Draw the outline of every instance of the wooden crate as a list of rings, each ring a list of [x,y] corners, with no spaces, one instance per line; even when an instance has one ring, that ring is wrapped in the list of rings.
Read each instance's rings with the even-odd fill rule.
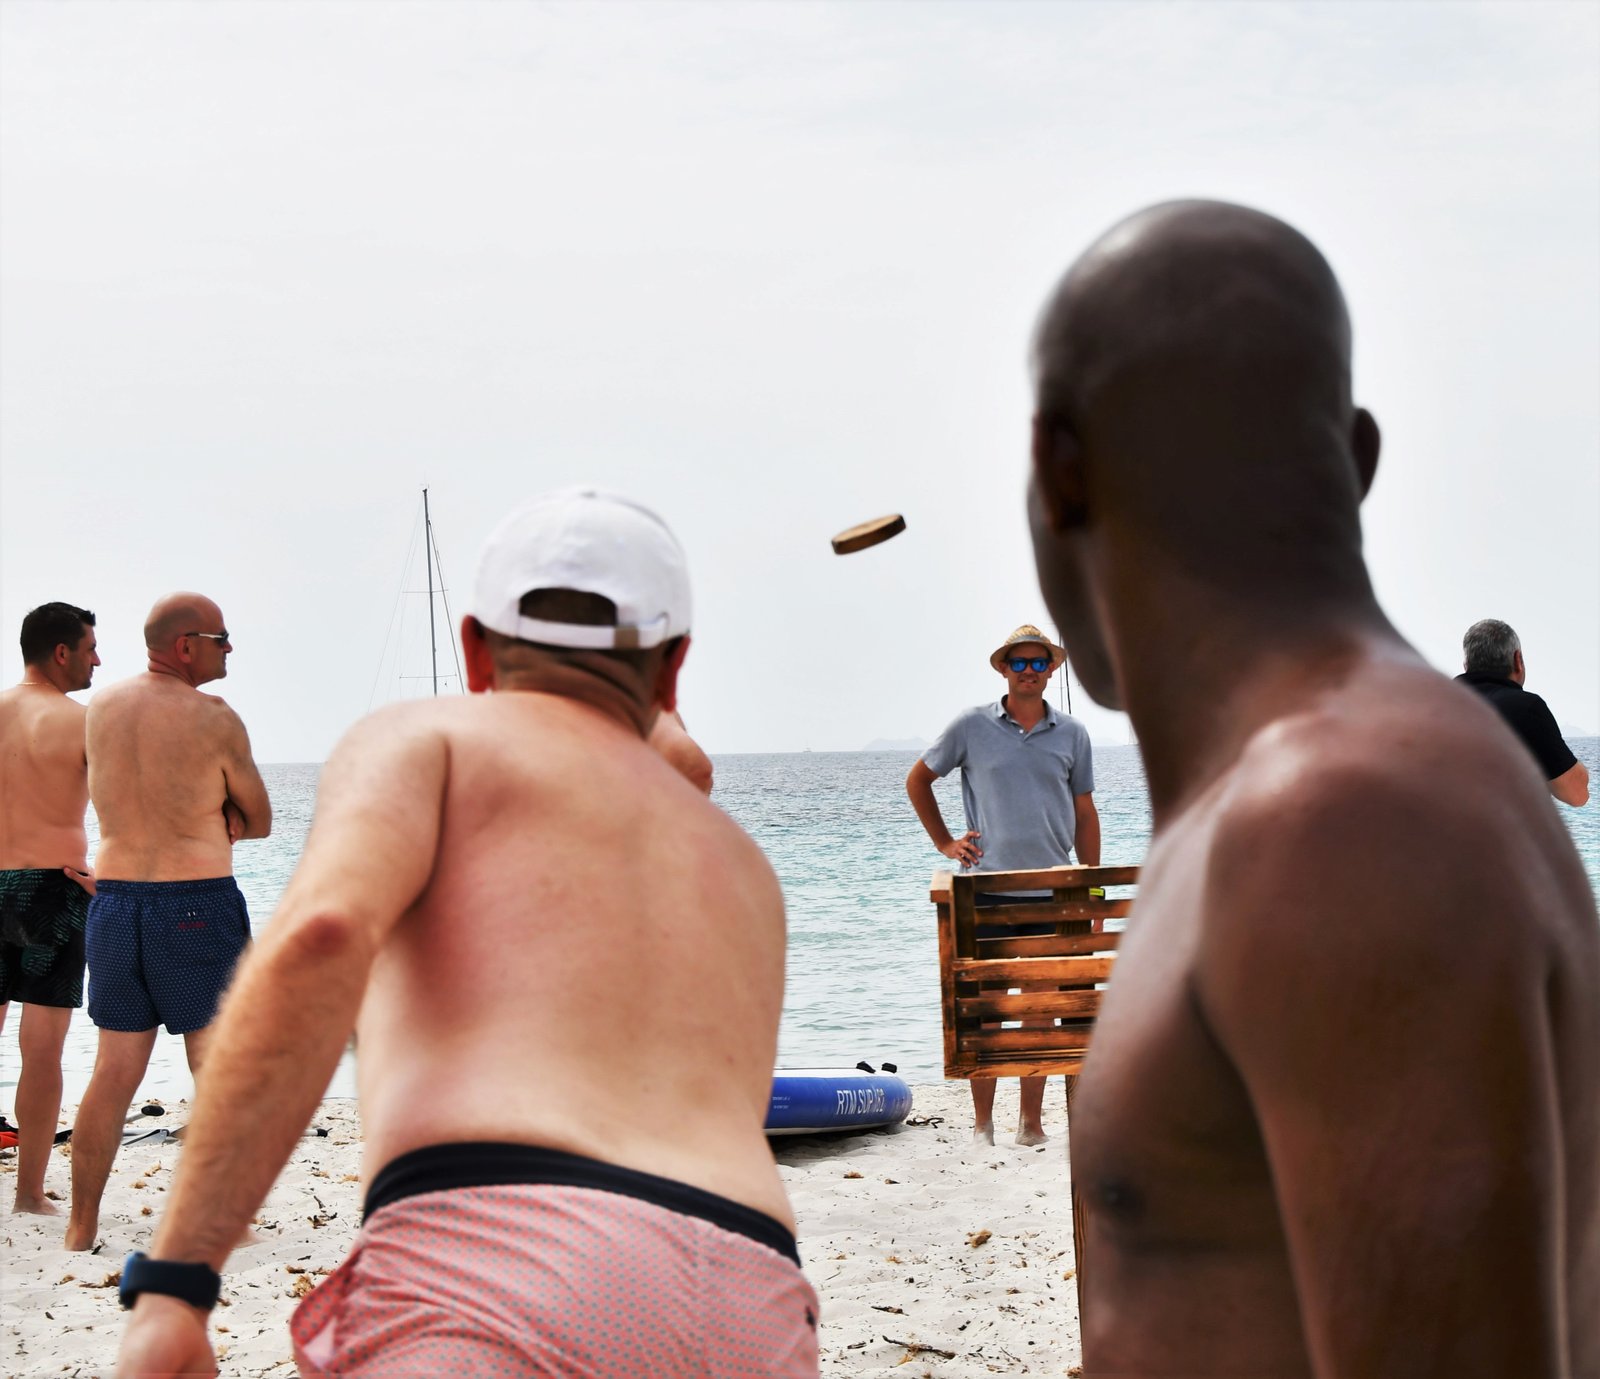
[[[1097,923],[1129,915],[1133,900],[1091,898],[1090,887],[1136,886],[1139,868],[1068,866],[1040,870],[962,874],[935,871],[930,896],[937,908],[946,1077],[962,1079],[1078,1073],[1086,1053],[1102,994],[1097,988],[1109,979],[1121,934],[1095,931]],[[977,892],[1005,894],[1049,889],[1050,897],[1022,903],[979,905]],[[1017,928],[1047,926],[1052,932],[1019,936]],[[1020,1022],[1023,1027],[1004,1029],[1001,1022]]]

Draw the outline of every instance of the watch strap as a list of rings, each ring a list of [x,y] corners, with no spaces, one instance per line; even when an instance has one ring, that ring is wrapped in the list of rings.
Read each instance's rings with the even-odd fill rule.
[[[152,1259],[142,1252],[134,1251],[125,1260],[120,1280],[119,1297],[123,1308],[131,1308],[142,1293],[149,1293],[172,1296],[203,1310],[213,1309],[220,1295],[221,1276],[207,1264],[195,1262],[181,1262]]]

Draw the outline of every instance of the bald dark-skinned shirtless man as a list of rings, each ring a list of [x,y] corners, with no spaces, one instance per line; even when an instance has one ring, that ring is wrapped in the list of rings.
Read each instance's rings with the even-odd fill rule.
[[[45,1194],[44,1178],[56,1131],[62,1094],[62,1053],[73,1010],[83,1002],[85,920],[93,883],[87,864],[85,708],[66,696],[89,687],[98,659],[93,612],[57,601],[30,610],[21,627],[24,679],[0,695],[0,1028],[12,1000],[23,1006],[18,1037],[22,1064],[16,1090],[18,1153],[14,1211],[55,1216],[59,1210]]]
[[[1088,1204],[1083,1351],[1089,1375],[1591,1376],[1600,1371],[1600,927],[1585,872],[1536,772],[1487,708],[1431,670],[1385,619],[1363,567],[1358,509],[1378,462],[1378,427],[1351,399],[1349,324],[1339,287],[1321,254],[1291,227],[1251,209],[1175,202],[1116,225],[1074,264],[1046,306],[1036,336],[1031,522],[1041,585],[1083,683],[1099,702],[1127,710],[1141,741],[1155,824],[1139,899],[1074,1105],[1074,1173]]]
[[[690,625],[688,573],[678,544],[656,515],[618,496],[575,488],[545,495],[510,514],[489,539],[461,636],[471,696],[397,704],[355,725],[327,761],[303,858],[227,1001],[172,1191],[150,1253],[123,1269],[124,1301],[137,1294],[118,1374],[212,1372],[206,1313],[227,1255],[303,1132],[354,1027],[364,1136],[365,1222],[350,1259],[302,1303],[290,1325],[300,1374],[382,1379],[403,1375],[816,1376],[816,1297],[800,1271],[789,1204],[763,1133],[783,990],[785,938],[781,890],[750,838],[646,742],[657,715],[673,711]]]
[[[96,894],[88,915],[89,1014],[99,1030],[95,1067],[74,1124],[71,1209],[65,1243],[70,1251],[94,1246],[100,1204],[129,1107],[154,1048],[158,1024],[183,1037],[191,1072],[200,1070],[219,998],[250,935],[248,914],[232,873],[232,845],[238,840],[268,837],[272,808],[239,716],[221,699],[197,688],[226,675],[231,642],[220,608],[202,594],[176,593],[156,602],[145,623],[148,670],[102,690],[90,704],[87,721],[88,786],[100,826]]]

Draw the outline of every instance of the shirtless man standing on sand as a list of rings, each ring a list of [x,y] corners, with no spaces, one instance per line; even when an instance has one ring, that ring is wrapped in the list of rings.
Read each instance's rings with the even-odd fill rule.
[[[327,761],[302,862],[227,1001],[151,1260],[135,1255],[123,1269],[124,1302],[137,1295],[118,1374],[211,1371],[206,1312],[225,1261],[313,1114],[353,1028],[357,1031],[367,1216],[350,1258],[299,1306],[291,1325],[300,1373],[349,1376],[530,1374],[815,1376],[816,1297],[800,1271],[789,1205],[764,1135],[783,986],[785,931],[779,883],[754,842],[645,742],[657,714],[672,710],[691,623],[682,550],[656,516],[620,497],[570,488],[515,511],[490,537],[461,636],[471,697],[392,705],[356,725]]]
[[[1584,869],[1537,773],[1488,708],[1429,668],[1392,628],[1375,600],[1362,557],[1358,507],[1377,466],[1378,427],[1351,399],[1349,322],[1333,272],[1307,239],[1268,215],[1213,202],[1159,205],[1118,225],[1079,258],[1048,303],[1037,333],[1031,517],[1041,585],[1083,683],[1100,703],[1127,709],[1141,741],[1155,824],[1139,897],[1073,1108],[1074,1171],[1089,1205],[1083,1331],[1087,1375],[1594,1376],[1600,1371],[1600,926]]]
[[[248,913],[232,873],[232,843],[269,836],[271,807],[240,718],[221,698],[198,692],[198,686],[225,676],[231,644],[219,606],[199,594],[177,593],[158,601],[145,622],[148,671],[100,691],[87,711],[89,789],[100,826],[96,894],[88,914],[89,1014],[100,1031],[95,1066],[74,1124],[71,1209],[65,1242],[68,1250],[89,1250],[96,1242],[99,1208],[130,1104],[147,1067],[160,1023],[184,1037],[190,1070],[199,1072],[218,1001],[250,936]]]
[[[21,1070],[17,1085],[18,1157],[14,1212],[57,1215],[57,1207],[44,1195],[44,1177],[56,1131],[62,1094],[61,1054],[73,1010],[83,1004],[85,918],[94,883],[87,866],[85,708],[65,696],[89,687],[98,659],[93,612],[60,602],[42,605],[24,616],[20,639],[25,668],[23,681],[0,694],[0,1029],[12,999],[23,1005],[19,1031]]]

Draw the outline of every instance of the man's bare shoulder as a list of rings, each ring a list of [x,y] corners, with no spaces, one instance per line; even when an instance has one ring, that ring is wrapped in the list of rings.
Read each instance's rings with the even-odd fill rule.
[[[406,701],[380,707],[361,717],[344,732],[336,749],[351,748],[363,752],[383,750],[385,744],[413,743],[424,738],[448,739],[454,725],[458,730],[464,719],[460,711],[469,701],[459,696],[447,699]]]
[[[1254,908],[1276,904],[1280,923],[1340,924],[1341,928],[1432,945],[1460,940],[1469,929],[1475,945],[1522,944],[1541,927],[1554,933],[1594,906],[1569,838],[1519,748],[1477,701],[1432,671],[1419,668],[1383,672],[1275,721],[1256,734],[1198,812],[1209,839],[1207,926],[1247,923]],[[1250,904],[1228,904],[1226,894]]]
[[[66,695],[30,684],[20,684],[0,691],[0,721],[21,720],[27,717],[52,724],[75,725],[81,726],[87,707]]]
[[[643,739],[599,718],[594,710],[561,696],[528,691],[407,701],[374,711],[349,731],[340,748],[355,753],[398,751],[402,741],[417,747],[425,737],[440,739],[449,755],[451,778],[488,792],[509,788],[536,790],[547,803],[546,788],[559,795],[600,793],[609,814],[634,817],[648,831],[647,815],[669,829],[676,849],[694,851],[711,866],[739,865],[777,896],[779,885],[764,854],[745,831]]]
[[[88,706],[89,716],[93,721],[136,708],[153,695],[165,693],[164,681],[169,681],[170,677],[157,676],[149,672],[142,672],[97,688]]]

